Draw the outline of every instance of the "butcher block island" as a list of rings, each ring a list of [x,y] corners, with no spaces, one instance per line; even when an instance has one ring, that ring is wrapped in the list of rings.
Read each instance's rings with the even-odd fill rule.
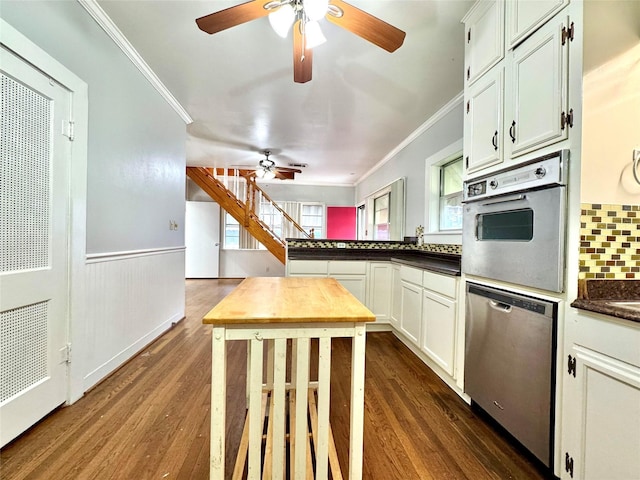
[[[232,479],[271,479],[342,478],[329,421],[331,356],[331,339],[335,337],[352,337],[352,344],[349,479],[356,480],[362,477],[365,346],[365,322],[375,321],[375,316],[334,278],[286,277],[254,277],[246,279],[203,318],[203,324],[212,324],[212,371],[210,479],[225,479],[226,340],[247,340],[247,414]],[[318,339],[317,381],[310,381],[311,339]]]

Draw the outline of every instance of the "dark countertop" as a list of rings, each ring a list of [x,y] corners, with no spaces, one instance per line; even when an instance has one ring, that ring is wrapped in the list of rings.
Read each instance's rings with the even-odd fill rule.
[[[640,280],[602,280],[598,279],[590,280],[581,280],[579,283],[579,298],[572,302],[571,306],[577,308],[607,315],[636,322],[640,322],[640,308],[628,308],[618,302],[640,302]]]
[[[461,268],[460,264],[461,260],[459,255],[448,254],[414,250],[388,249],[361,249],[339,248],[288,248],[288,260],[344,260],[391,261],[452,276],[460,276]]]

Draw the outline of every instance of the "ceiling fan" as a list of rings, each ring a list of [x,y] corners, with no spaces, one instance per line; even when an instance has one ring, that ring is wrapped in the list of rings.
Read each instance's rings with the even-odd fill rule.
[[[197,26],[206,33],[213,34],[246,22],[269,15],[270,24],[280,36],[285,37],[293,25],[293,47],[294,81],[298,83],[308,82],[312,77],[312,48],[326,40],[322,34],[318,21],[324,17],[331,22],[390,52],[399,48],[403,43],[406,33],[391,25],[341,0],[252,0],[196,19]]]
[[[250,172],[256,176],[256,177],[268,180],[276,178],[282,180],[289,179],[293,180],[296,173],[303,173],[300,169],[296,168],[282,167],[277,166],[273,160],[269,158],[271,154],[271,150],[265,150],[263,153],[266,157],[260,160],[257,166],[254,167],[238,166],[238,170]]]

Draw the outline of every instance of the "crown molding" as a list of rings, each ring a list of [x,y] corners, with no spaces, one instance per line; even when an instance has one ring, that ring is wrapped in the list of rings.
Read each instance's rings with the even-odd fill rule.
[[[356,183],[356,186],[358,184],[375,172],[421,135],[429,129],[461,103],[462,103],[464,96],[463,92],[461,92],[453,98],[400,143],[381,160],[365,173]]]
[[[187,125],[194,121],[187,112],[166,87],[127,39],[106,13],[100,6],[96,0],[77,0],[83,7],[125,54],[151,84],[183,120]]]

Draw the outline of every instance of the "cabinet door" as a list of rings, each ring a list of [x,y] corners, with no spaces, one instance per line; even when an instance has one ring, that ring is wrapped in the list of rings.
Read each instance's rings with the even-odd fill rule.
[[[456,302],[450,299],[424,289],[423,296],[423,305],[422,303],[423,317],[422,350],[428,355],[451,376],[453,377],[454,369],[456,330]]]
[[[327,276],[328,268],[328,261],[324,260],[287,260],[287,271],[289,276],[320,276],[322,277]]]
[[[467,89],[465,106],[464,141],[465,168],[468,173],[502,162],[503,131],[502,125],[503,87],[503,68],[501,64],[486,74],[483,78]]]
[[[578,478],[587,480],[640,478],[640,458],[638,454],[640,446],[640,368],[636,366],[583,347],[574,345],[570,356],[576,360],[575,377],[568,375],[566,405],[569,400],[571,408],[563,409],[563,415],[569,417],[564,421],[569,428],[564,436],[562,478]]]
[[[567,138],[569,126],[565,125],[568,81],[568,45],[563,45],[562,30],[567,20],[562,18],[548,23],[512,52],[507,63],[506,82],[506,99],[504,131],[505,131],[505,158],[512,158],[560,141]]]
[[[366,276],[362,275],[330,275],[334,278],[341,284],[355,297],[362,303],[364,304],[366,300]]]
[[[400,273],[400,265],[392,265],[392,294],[391,317],[391,324],[398,329],[400,328],[402,302],[402,285]]]
[[[420,345],[422,317],[422,287],[401,280],[401,316],[400,329],[412,342],[418,346]]]
[[[508,48],[512,48],[541,26],[569,3],[569,0],[509,0],[506,4],[506,25]]]
[[[369,279],[368,299],[367,306],[375,315],[378,321],[387,322],[391,315],[392,287],[392,271],[390,263],[372,263],[369,264]]]
[[[504,2],[495,0],[476,2],[474,8],[464,20],[465,24],[465,78],[468,84],[472,83],[483,75],[494,65],[504,57]]]

